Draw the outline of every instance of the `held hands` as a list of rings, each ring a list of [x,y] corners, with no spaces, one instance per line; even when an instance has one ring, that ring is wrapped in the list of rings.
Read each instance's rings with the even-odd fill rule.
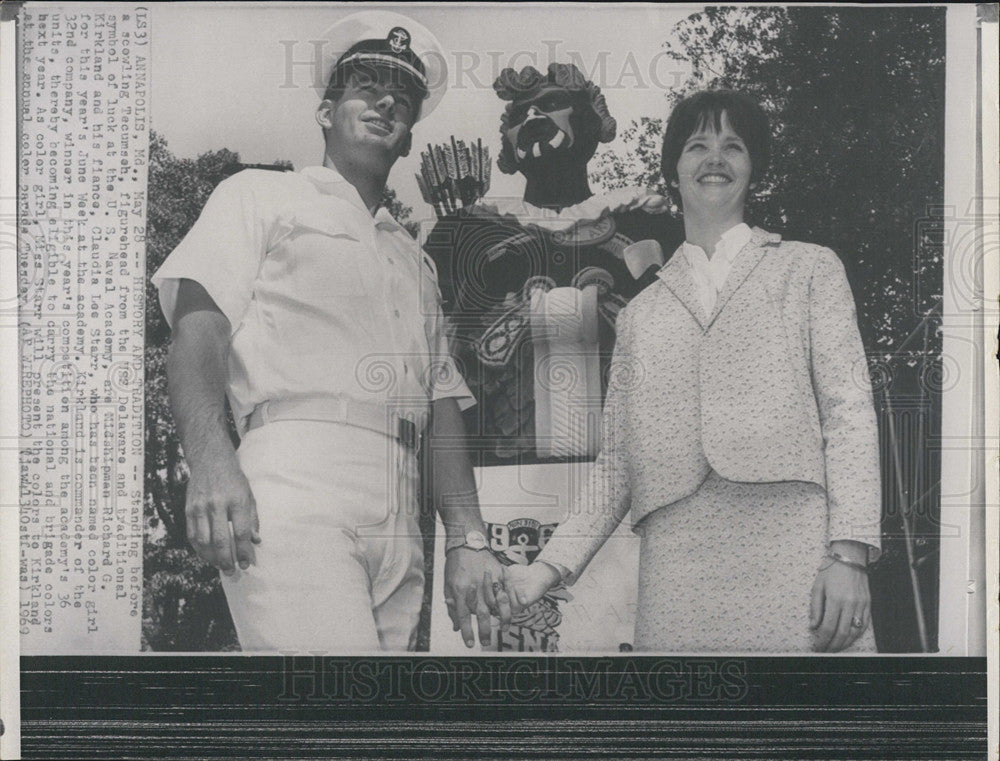
[[[459,547],[447,553],[445,573],[445,599],[455,632],[461,630],[466,646],[471,648],[476,644],[470,616],[476,615],[480,644],[485,647],[491,645],[492,617],[496,615],[504,632],[508,629],[514,615],[518,615],[538,600],[562,579],[555,567],[543,562],[526,565],[504,566],[487,550],[475,551]]]
[[[234,573],[236,563],[244,570],[256,562],[253,544],[260,544],[259,524],[256,505],[248,481],[240,469],[234,454],[225,453],[201,463],[199,468],[193,469],[187,486],[186,509],[187,537],[199,557],[228,575]],[[232,522],[232,535],[229,527]]]
[[[561,581],[561,575],[554,567],[544,562],[536,562],[529,565],[514,564],[503,569],[503,582],[510,599],[510,606],[514,614],[518,614],[543,597],[549,589]]]
[[[511,614],[510,601],[499,582],[503,577],[503,567],[488,549],[476,550],[465,547],[456,547],[446,553],[444,594],[448,612],[453,624],[454,631],[460,631],[467,647],[474,648],[475,640],[471,617],[476,616],[480,644],[485,647],[490,646],[492,633],[491,610],[497,612],[505,629],[509,625]]]
[[[870,596],[867,574],[862,570],[829,557],[823,559],[812,589],[810,609],[810,627],[814,632],[816,650],[822,652],[838,652],[850,646],[863,634],[870,624]]]

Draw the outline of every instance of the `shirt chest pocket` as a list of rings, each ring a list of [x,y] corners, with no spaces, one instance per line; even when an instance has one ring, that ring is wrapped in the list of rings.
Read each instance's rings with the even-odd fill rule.
[[[311,216],[296,218],[293,228],[275,262],[283,271],[298,297],[306,301],[323,300],[334,296],[340,298],[365,298],[367,294],[363,269],[368,264],[369,248],[362,240],[359,232],[335,221]]]

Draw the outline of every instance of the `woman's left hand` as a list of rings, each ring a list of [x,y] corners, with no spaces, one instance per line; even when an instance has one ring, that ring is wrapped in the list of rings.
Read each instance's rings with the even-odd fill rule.
[[[822,652],[838,652],[851,645],[870,626],[870,596],[867,573],[827,557],[822,562],[812,589],[810,611],[810,628],[814,630],[816,650]]]

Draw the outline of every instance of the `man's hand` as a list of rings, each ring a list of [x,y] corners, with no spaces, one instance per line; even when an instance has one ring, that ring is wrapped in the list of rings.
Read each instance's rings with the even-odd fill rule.
[[[816,650],[820,652],[838,652],[849,646],[861,636],[870,624],[870,592],[866,572],[826,557],[821,564],[812,589],[810,608],[810,627],[814,630]]]
[[[465,426],[456,398],[444,398],[433,401],[431,423],[426,444],[426,458],[430,464],[433,501],[450,538],[457,538],[472,531],[486,534],[486,529],[478,505],[476,484],[467,450]],[[498,601],[493,594],[493,584],[502,580],[502,566],[487,549],[457,546],[446,552],[444,588],[446,604],[455,630],[461,630],[466,646],[472,648],[475,643],[471,620],[472,614],[477,617],[480,643],[484,646],[490,646],[492,633],[491,606],[509,625],[510,613],[506,593],[501,593]]]
[[[476,615],[480,642],[483,647],[490,647],[492,631],[491,607],[498,611],[504,629],[510,623],[510,604],[505,592],[498,586],[495,595],[493,584],[503,579],[503,567],[493,556],[489,550],[474,550],[464,547],[456,547],[447,553],[445,568],[445,599],[455,632],[461,630],[463,639],[467,647],[472,648],[475,642],[471,619],[472,615]]]
[[[544,562],[536,562],[529,565],[515,564],[504,568],[504,585],[511,598],[513,613],[519,613],[529,607],[544,596],[549,589],[557,584],[561,579],[559,572],[552,566]]]
[[[186,506],[187,538],[201,559],[217,567],[228,575],[234,572],[236,563],[244,570],[256,561],[253,545],[260,543],[259,524],[256,505],[247,480],[233,455],[224,452],[219,455],[208,458],[192,471],[187,490]]]

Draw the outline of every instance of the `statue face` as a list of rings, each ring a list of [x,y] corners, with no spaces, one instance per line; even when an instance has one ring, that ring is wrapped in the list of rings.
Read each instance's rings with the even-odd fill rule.
[[[574,124],[577,120],[573,118],[575,111],[573,95],[564,88],[548,84],[532,97],[516,100],[510,112],[505,136],[515,156],[519,166],[525,166],[559,152],[569,151],[577,140]]]

